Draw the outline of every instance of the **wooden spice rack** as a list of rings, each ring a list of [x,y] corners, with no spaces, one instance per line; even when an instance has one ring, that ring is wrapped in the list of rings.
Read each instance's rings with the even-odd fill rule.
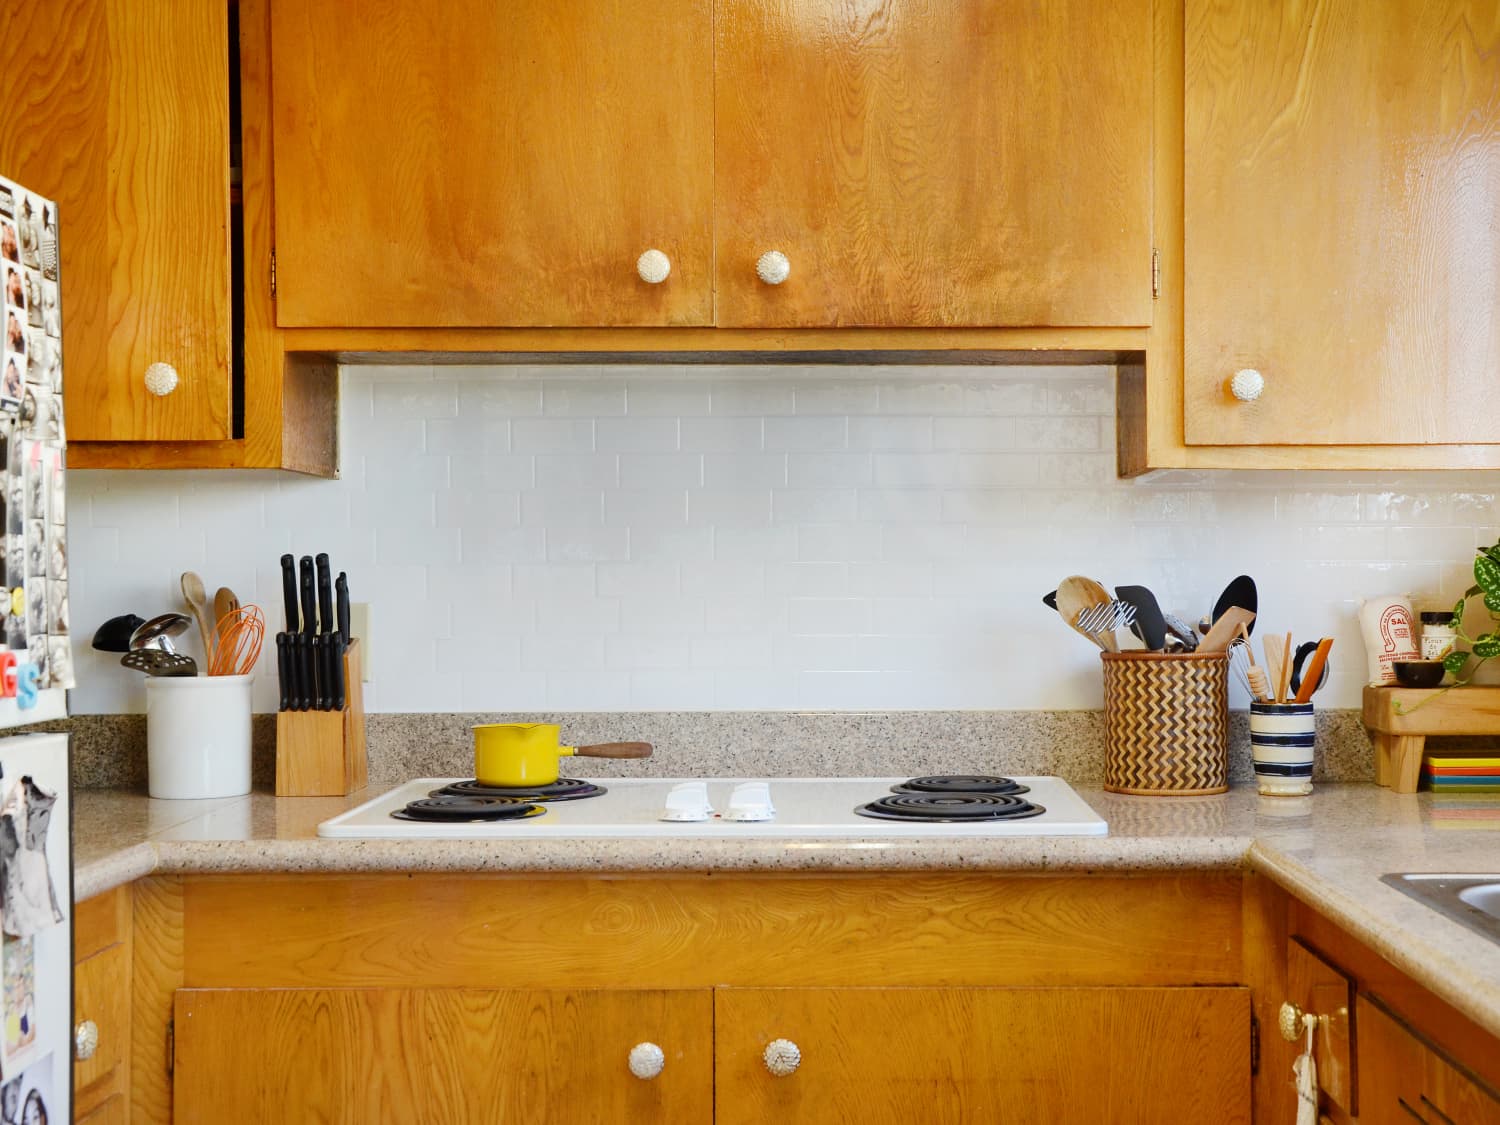
[[[1363,696],[1362,721],[1374,740],[1377,783],[1401,794],[1416,793],[1427,737],[1500,735],[1500,686],[1469,686],[1425,689],[1365,686]]]
[[[345,708],[341,711],[283,711],[277,713],[276,762],[276,796],[345,796],[367,785],[367,747],[362,695],[362,671],[358,638],[354,638],[345,653]]]

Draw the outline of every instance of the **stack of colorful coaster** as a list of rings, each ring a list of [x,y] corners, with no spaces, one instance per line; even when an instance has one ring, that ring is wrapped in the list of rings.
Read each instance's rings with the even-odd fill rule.
[[[1500,792],[1500,757],[1455,756],[1433,757],[1426,758],[1422,775],[1434,792]]]

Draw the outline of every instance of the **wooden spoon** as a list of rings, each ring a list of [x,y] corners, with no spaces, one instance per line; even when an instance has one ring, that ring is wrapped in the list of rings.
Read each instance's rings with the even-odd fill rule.
[[[1106,651],[1115,652],[1119,649],[1112,629],[1093,632],[1080,628],[1078,624],[1079,616],[1086,610],[1098,604],[1112,601],[1108,591],[1099,583],[1083,576],[1069,576],[1060,582],[1057,591],[1057,610],[1068,625]]]
[[[239,598],[228,587],[221,587],[215,592],[213,606],[216,637],[222,642],[223,636],[222,630],[228,628],[225,618],[240,608]]]
[[[212,653],[211,638],[215,632],[208,618],[208,608],[205,587],[201,577],[190,571],[182,574],[180,584],[182,593],[193,614],[198,627],[205,657]]]

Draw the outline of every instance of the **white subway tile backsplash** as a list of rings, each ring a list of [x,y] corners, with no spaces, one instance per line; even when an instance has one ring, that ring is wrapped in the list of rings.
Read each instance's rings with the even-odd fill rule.
[[[1237,572],[1258,577],[1266,628],[1338,638],[1326,706],[1357,706],[1363,661],[1355,614],[1360,596],[1407,591],[1423,606],[1450,604],[1468,586],[1471,548],[1500,536],[1500,474],[1164,473],[1133,483],[1114,479],[1114,374],[1106,368],[650,366],[384,367],[343,371],[343,479],[329,482],[275,474],[73,472],[69,483],[73,625],[81,637],[119,611],[155,612],[178,603],[177,576],[190,566],[280,616],[279,554],[329,551],[373,612],[373,675],[366,702],[374,710],[1099,707],[1098,657],[1041,605],[1040,596],[1070,572],[1151,586],[1168,609],[1196,618]],[[141,683],[80,645],[75,711],[141,709]],[[256,686],[256,707],[272,705],[269,663]]]
[[[637,489],[669,489],[698,487],[704,485],[705,456],[693,453],[621,453],[619,457],[621,487]]]
[[[849,419],[843,415],[829,416],[802,416],[783,418],[775,417],[765,419],[763,429],[763,443],[765,450],[773,452],[796,452],[842,450],[848,446]]]
[[[596,424],[595,447],[602,452],[657,453],[675,450],[679,447],[679,423],[676,417],[630,417],[626,418],[600,418]]]

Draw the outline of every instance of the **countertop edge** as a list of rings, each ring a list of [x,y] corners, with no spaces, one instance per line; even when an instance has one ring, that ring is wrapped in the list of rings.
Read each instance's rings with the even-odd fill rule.
[[[1255,840],[1246,856],[1251,867],[1326,917],[1444,1001],[1495,1036],[1500,1037],[1500,1005],[1483,999],[1494,994],[1494,984],[1473,973],[1473,963],[1451,955],[1434,942],[1427,941],[1413,947],[1409,930],[1370,909],[1368,904],[1340,892],[1334,883],[1313,872],[1273,844]],[[1493,943],[1434,913],[1429,923],[1442,922],[1451,929],[1443,931],[1467,945],[1467,939],[1486,949],[1494,957]],[[1430,911],[1427,906],[1411,903],[1417,910]]]

